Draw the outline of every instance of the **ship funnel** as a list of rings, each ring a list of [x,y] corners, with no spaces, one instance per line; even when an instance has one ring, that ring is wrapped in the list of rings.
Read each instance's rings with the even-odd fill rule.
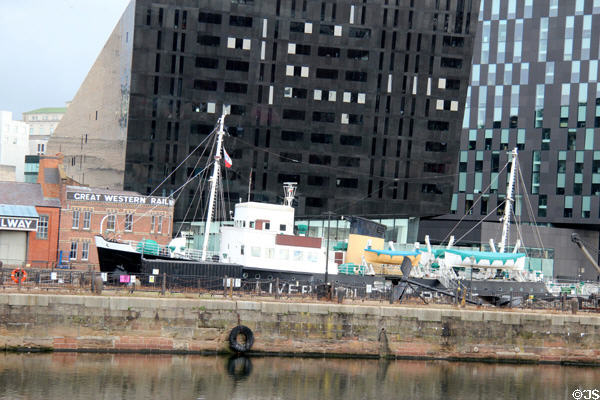
[[[286,206],[292,207],[296,192],[297,187],[297,183],[295,182],[284,182],[283,186],[284,188],[284,200],[283,205]]]

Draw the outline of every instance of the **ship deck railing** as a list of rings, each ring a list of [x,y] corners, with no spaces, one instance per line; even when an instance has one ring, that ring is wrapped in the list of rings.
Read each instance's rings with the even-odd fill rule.
[[[203,252],[202,250],[186,248],[183,253],[181,252],[175,252],[170,249],[168,245],[161,245],[152,243],[149,247],[151,246],[151,249],[145,251],[144,254],[148,254],[168,257],[172,257],[175,259],[202,260]],[[219,255],[217,251],[206,251],[206,260],[218,261]],[[121,243],[128,244],[133,249],[139,252],[138,245],[143,241],[125,240],[119,242]]]

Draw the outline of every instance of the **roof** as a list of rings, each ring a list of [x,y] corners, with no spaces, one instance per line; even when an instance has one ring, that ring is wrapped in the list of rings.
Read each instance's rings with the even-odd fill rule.
[[[44,198],[41,185],[37,183],[27,183],[4,181],[0,181],[0,204],[13,205],[35,206],[60,207],[60,200],[52,198]]]
[[[34,206],[11,205],[0,204],[0,215],[8,217],[23,217],[38,218],[39,216]]]
[[[25,114],[42,114],[47,113],[45,114],[56,113],[60,113],[64,114],[68,108],[64,107],[48,107],[46,108],[41,108],[26,112],[22,113]]]

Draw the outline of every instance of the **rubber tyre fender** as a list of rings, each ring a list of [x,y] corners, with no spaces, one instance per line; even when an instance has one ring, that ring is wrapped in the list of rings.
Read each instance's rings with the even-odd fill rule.
[[[246,352],[250,350],[254,342],[254,337],[253,333],[250,328],[243,325],[238,325],[232,329],[229,335],[229,345],[231,350],[240,353]],[[241,343],[237,340],[239,335],[242,335],[246,338],[245,343]]]

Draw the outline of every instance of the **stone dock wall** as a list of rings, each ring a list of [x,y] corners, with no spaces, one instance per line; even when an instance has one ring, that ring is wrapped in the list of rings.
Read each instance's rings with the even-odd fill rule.
[[[32,350],[122,352],[211,353],[227,352],[229,331],[239,324],[248,326],[254,333],[252,352],[291,355],[411,358],[543,363],[567,363],[600,365],[600,316],[593,314],[554,314],[537,312],[484,310],[380,305],[371,306],[318,303],[314,304],[259,301],[124,297],[69,295],[16,294],[0,294],[0,345],[7,350]]]

